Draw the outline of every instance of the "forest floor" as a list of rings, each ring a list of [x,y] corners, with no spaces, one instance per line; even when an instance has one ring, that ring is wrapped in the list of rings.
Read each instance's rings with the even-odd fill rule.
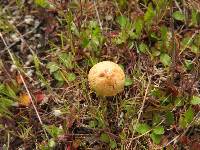
[[[0,149],[7,150],[18,149],[27,150],[36,149],[45,150],[58,149],[62,150],[91,149],[97,150],[118,149],[123,150],[127,149],[148,150],[160,149],[175,150],[199,150],[200,144],[200,3],[196,0],[100,0],[96,1],[82,0],[0,0]],[[103,99],[89,88],[87,76],[90,68],[96,63],[105,60],[109,60],[118,64],[123,68],[126,75],[125,88],[123,92],[115,96]]]

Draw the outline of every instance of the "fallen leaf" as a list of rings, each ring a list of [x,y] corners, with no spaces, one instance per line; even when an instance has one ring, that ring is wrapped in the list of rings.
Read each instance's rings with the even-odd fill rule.
[[[45,94],[41,91],[36,91],[38,92],[34,92],[33,94],[37,103],[41,103],[45,98]]]
[[[191,142],[190,141],[189,137],[182,135],[184,136],[181,136],[179,140],[181,144],[187,145]]]
[[[191,149],[192,150],[199,150],[200,144],[200,143],[196,142],[192,144]]]
[[[66,116],[67,127],[68,129],[72,127],[76,119],[76,111],[75,107],[72,107],[70,110],[71,113]]]
[[[29,95],[27,93],[24,93],[20,94],[19,100],[19,104],[23,106],[27,106],[26,107],[30,105],[31,103],[31,101]]]
[[[165,83],[166,87],[166,90],[175,97],[176,97],[180,94],[178,88],[172,83],[170,81],[166,81]]]
[[[71,147],[69,143],[65,149],[66,150],[71,150]]]
[[[73,149],[78,149],[79,145],[80,147],[81,140],[79,139],[77,139],[73,141],[72,145]]]
[[[18,84],[22,84],[23,82],[20,75],[19,74],[16,76],[16,80]]]

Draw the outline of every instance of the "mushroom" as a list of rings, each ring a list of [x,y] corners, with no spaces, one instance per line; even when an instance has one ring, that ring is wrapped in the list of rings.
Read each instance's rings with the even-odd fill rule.
[[[89,72],[88,77],[90,88],[96,92],[99,96],[114,96],[123,91],[125,82],[125,76],[124,72],[121,67],[117,64],[113,62],[109,61],[103,61],[98,63],[91,68]]]

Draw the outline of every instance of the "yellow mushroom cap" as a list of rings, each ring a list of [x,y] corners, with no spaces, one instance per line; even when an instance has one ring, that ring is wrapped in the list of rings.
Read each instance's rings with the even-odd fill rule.
[[[125,76],[124,72],[121,67],[117,64],[113,62],[109,61],[104,61],[98,63],[91,68],[88,75],[89,84],[91,89],[95,91],[98,95],[103,96],[114,96],[118,93],[122,92],[124,88],[125,80]]]

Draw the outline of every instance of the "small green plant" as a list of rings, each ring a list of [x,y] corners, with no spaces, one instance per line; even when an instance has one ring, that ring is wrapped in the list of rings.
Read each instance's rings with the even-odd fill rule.
[[[147,24],[147,29],[148,31],[153,22],[153,18],[155,17],[155,12],[153,8],[152,3],[149,3],[146,11],[144,15],[144,21],[146,26]]]
[[[59,64],[55,62],[49,62],[46,67],[49,69],[51,75],[52,74],[54,78],[55,79],[60,82],[64,82],[64,81],[68,82],[68,81],[70,82],[75,80],[76,79],[76,75],[73,72],[69,71],[73,69],[75,65],[74,62],[74,58],[72,54],[72,53],[68,52],[70,53],[62,53],[58,54]],[[65,68],[62,67],[64,66]]]
[[[85,31],[83,31],[80,33],[81,39],[82,40],[81,43],[82,48],[86,48],[87,49],[91,52],[92,56],[95,56],[95,54],[99,54],[99,52],[100,52],[104,42],[104,37],[100,28],[97,22],[95,21],[90,21],[88,26]]]
[[[172,62],[171,57],[167,54],[165,53],[160,55],[160,60],[164,66],[170,66],[170,65]]]
[[[15,92],[8,84],[4,85],[5,84],[0,84],[0,116],[5,116],[9,117],[13,115],[12,114],[9,110],[17,100],[18,98]]]
[[[36,71],[36,74],[38,78],[38,80],[48,88],[50,89],[49,83],[48,82],[44,77],[41,71],[41,64],[42,64],[36,54],[33,54],[33,59]]]
[[[126,43],[126,42],[131,36],[135,36],[135,33],[133,31],[133,25],[130,21],[126,16],[120,16],[117,18],[117,22],[120,26],[121,31],[118,36],[118,37],[114,39],[114,42],[117,44],[121,44]]]
[[[111,149],[115,149],[117,146],[117,144],[115,140],[110,137],[107,133],[101,133],[100,138],[101,141],[106,143],[109,144],[109,145]]]
[[[40,149],[45,150],[51,150],[55,149],[57,143],[56,142],[57,138],[62,135],[64,134],[64,130],[61,128],[57,127],[53,124],[54,125],[45,125],[45,129],[47,130],[48,134],[50,134],[51,138],[47,141],[49,142],[45,142],[39,145]]]
[[[188,127],[189,124],[193,121],[194,117],[194,109],[193,111],[192,107],[190,107],[184,112],[185,113],[181,115],[179,119],[179,125],[181,128],[185,128]]]
[[[151,127],[147,124],[145,123],[139,123],[136,128],[136,131],[140,134],[146,134],[150,133],[150,136],[153,141],[155,144],[159,144],[162,138],[162,136],[164,133],[164,127],[160,125],[159,126]]]
[[[64,65],[67,69],[73,69],[74,67],[74,57],[71,52],[67,53],[61,53],[58,55],[60,63]]]

